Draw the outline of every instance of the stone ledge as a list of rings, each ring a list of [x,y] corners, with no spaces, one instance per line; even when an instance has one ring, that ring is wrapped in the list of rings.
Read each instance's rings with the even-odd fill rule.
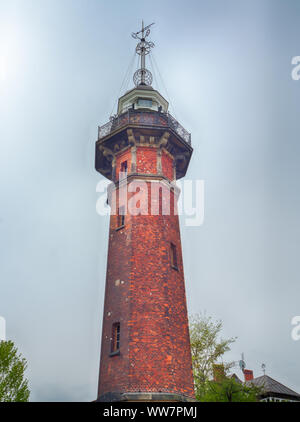
[[[111,392],[101,395],[95,402],[122,402],[126,401],[131,402],[195,402],[196,400],[192,397],[187,396],[175,393],[161,392],[130,392],[126,393],[118,392]]]

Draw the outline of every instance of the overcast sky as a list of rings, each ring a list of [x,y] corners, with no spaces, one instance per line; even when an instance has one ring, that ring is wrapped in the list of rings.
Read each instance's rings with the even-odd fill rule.
[[[154,52],[165,86],[153,84],[171,101],[171,110],[186,129],[192,133],[193,156],[186,178],[205,180],[205,220],[201,227],[181,226],[189,314],[204,312],[224,322],[223,335],[239,337],[225,358],[238,361],[244,351],[246,365],[257,376],[262,375],[261,364],[266,363],[266,373],[300,393],[299,342],[291,339],[291,318],[300,313],[299,258],[300,225],[299,178],[300,82],[291,79],[292,57],[300,55],[300,2],[296,0],[159,0],[106,1],[102,0],[0,0],[0,285],[0,315],[6,319],[7,338],[13,340],[28,361],[28,373],[33,401],[88,401],[96,399],[107,250],[108,218],[96,214],[96,185],[103,177],[94,170],[94,145],[97,138],[97,126],[107,122],[120,92],[121,85],[136,44],[129,34],[138,30],[142,19],[148,24],[154,22],[150,38],[156,45]],[[237,366],[236,374],[243,376]]]

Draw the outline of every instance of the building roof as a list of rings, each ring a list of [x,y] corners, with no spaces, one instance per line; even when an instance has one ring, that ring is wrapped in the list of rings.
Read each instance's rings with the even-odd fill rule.
[[[139,84],[141,85],[135,86],[127,91],[119,98],[121,98],[131,92],[135,90],[141,90],[152,91],[156,91],[152,86],[148,85],[143,85]]]
[[[231,378],[235,379],[234,380],[240,384],[244,383],[243,382],[234,372],[230,377]]]
[[[266,396],[280,396],[290,398],[292,398],[300,401],[300,394],[294,391],[275,380],[267,375],[263,375],[263,376],[258,377],[246,382],[246,384],[250,384],[251,383],[258,387],[262,387],[263,389],[263,395]]]

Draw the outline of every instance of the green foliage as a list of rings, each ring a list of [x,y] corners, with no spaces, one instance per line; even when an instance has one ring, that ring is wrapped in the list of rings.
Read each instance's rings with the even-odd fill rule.
[[[243,383],[240,383],[233,378],[226,377],[219,382],[209,381],[206,382],[205,391],[201,396],[200,401],[205,402],[254,402],[258,401],[258,396],[261,390],[253,385],[247,385]]]
[[[195,387],[196,398],[200,400],[207,390],[207,384],[213,377],[213,365],[222,359],[224,353],[230,350],[230,345],[237,339],[235,338],[224,339],[220,338],[220,333],[222,329],[222,321],[213,321],[212,318],[202,314],[196,314],[190,318],[190,333],[191,349]],[[234,364],[232,361],[228,363],[224,363],[224,371],[226,374]]]
[[[196,399],[202,402],[253,402],[258,400],[257,396],[261,393],[261,389],[251,384],[240,383],[235,379],[229,376],[229,370],[234,366],[234,362],[230,362],[219,364],[217,363],[223,360],[223,355],[230,350],[230,345],[236,340],[236,336],[225,340],[220,335],[222,328],[222,321],[213,321],[212,318],[202,314],[198,314],[190,317],[190,336]],[[214,375],[214,369],[217,370],[218,381],[213,381]]]
[[[24,378],[24,373],[27,367],[27,362],[21,355],[17,353],[17,349],[12,341],[0,341],[0,402],[27,402],[29,399],[30,392],[28,388],[28,380]]]

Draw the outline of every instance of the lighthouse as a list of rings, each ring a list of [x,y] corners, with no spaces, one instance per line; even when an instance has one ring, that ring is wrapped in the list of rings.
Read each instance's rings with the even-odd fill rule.
[[[149,39],[151,24],[131,35],[137,41],[136,52],[140,58],[140,67],[133,75],[134,87],[119,98],[117,113],[109,122],[98,128],[98,139],[96,143],[95,169],[111,182],[108,188],[108,202],[111,208],[102,332],[100,366],[97,401],[109,402],[120,401],[168,401],[181,402],[194,400],[194,389],[181,243],[178,213],[178,200],[180,193],[175,181],[185,176],[192,153],[191,136],[168,111],[168,102],[152,85],[152,74],[146,67],[146,58],[154,45]]]

